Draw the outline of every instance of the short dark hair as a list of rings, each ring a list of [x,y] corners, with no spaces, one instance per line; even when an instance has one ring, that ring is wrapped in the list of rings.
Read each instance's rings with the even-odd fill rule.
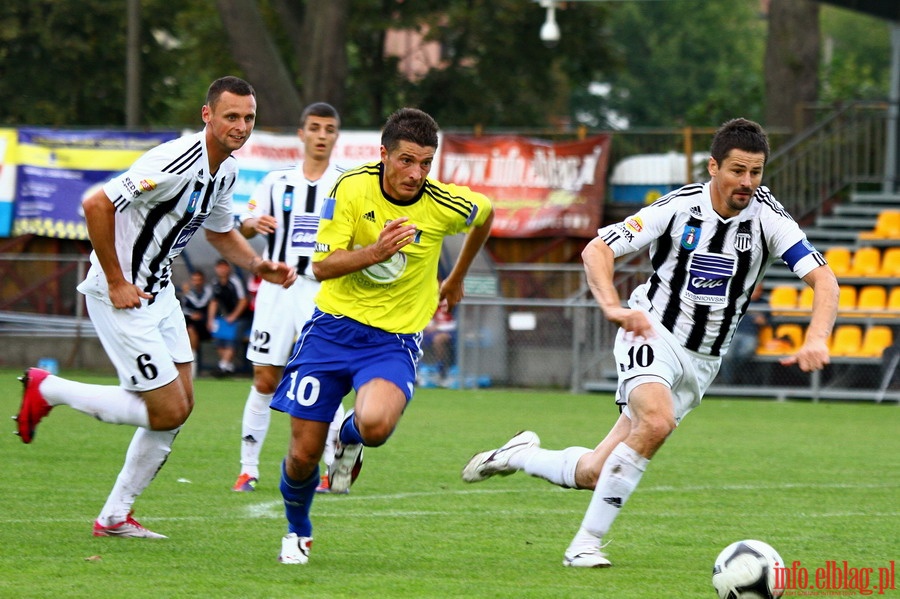
[[[313,116],[327,118],[335,118],[339,127],[340,125],[340,117],[337,110],[330,104],[323,102],[316,102],[307,106],[303,111],[300,118],[300,124],[301,128],[305,126],[306,121],[309,116]]]
[[[210,84],[206,99],[206,104],[211,107],[217,102],[223,93],[228,92],[240,96],[251,96],[256,97],[256,93],[253,87],[247,82],[237,77],[231,76],[226,76],[215,80]]]
[[[395,150],[400,141],[408,141],[424,147],[438,148],[438,125],[432,117],[423,111],[413,108],[401,108],[392,114],[387,120],[382,132],[381,143],[389,152]]]
[[[714,134],[711,144],[710,155],[720,166],[731,150],[736,149],[751,153],[764,153],[764,164],[768,159],[770,151],[767,135],[761,126],[756,122],[743,118],[735,118],[722,124]]]

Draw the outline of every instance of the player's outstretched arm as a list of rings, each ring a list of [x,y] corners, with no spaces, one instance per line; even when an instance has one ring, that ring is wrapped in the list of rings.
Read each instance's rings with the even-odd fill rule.
[[[796,353],[781,360],[782,365],[796,365],[804,372],[819,370],[830,362],[828,346],[828,340],[832,332],[836,318],[839,300],[839,285],[836,277],[829,266],[824,265],[818,267],[803,277],[803,281],[814,289],[814,294],[811,317],[803,344]]]
[[[207,230],[206,235],[209,242],[225,259],[259,276],[267,281],[289,287],[296,281],[297,275],[296,270],[284,263],[265,260],[258,256],[250,244],[235,228],[226,233],[215,232]]]
[[[463,281],[470,267],[478,253],[489,237],[494,216],[493,210],[482,225],[473,227],[466,235],[458,256],[453,268],[441,285],[440,292],[440,301],[447,300],[448,309],[452,310],[462,299],[464,295]]]

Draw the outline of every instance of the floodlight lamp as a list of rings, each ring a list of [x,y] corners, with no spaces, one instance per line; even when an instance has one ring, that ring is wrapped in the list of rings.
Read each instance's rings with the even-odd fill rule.
[[[546,47],[551,48],[556,46],[560,39],[560,29],[555,18],[556,0],[541,0],[541,6],[546,7],[546,19],[540,30],[540,39]]]

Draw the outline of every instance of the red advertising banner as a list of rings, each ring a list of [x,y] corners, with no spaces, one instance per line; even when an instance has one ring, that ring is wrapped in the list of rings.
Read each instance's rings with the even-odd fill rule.
[[[612,136],[600,135],[578,141],[556,142],[513,136],[474,137],[445,134],[441,142],[440,159],[440,173],[443,181],[467,186],[486,195],[492,200],[495,212],[491,236],[511,238],[562,236],[591,238],[595,236],[601,221],[605,195],[605,183]]]

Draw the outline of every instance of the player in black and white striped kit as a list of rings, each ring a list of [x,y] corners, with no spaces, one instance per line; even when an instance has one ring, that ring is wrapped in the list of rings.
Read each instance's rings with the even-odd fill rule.
[[[82,202],[93,249],[90,272],[78,288],[85,296],[92,323],[119,376],[120,386],[85,384],[55,376],[34,367],[22,378],[26,388],[17,421],[22,441],[31,443],[37,423],[56,405],[64,404],[105,422],[138,426],[125,458],[125,464],[93,528],[94,536],[162,538],[144,527],[132,518],[132,505],[167,460],[175,436],[193,408],[192,353],[184,317],[171,280],[171,265],[197,230],[203,227],[208,240],[225,258],[274,283],[290,286],[296,278],[295,268],[258,257],[246,239],[234,228],[232,194],[238,171],[231,153],[242,147],[254,128],[256,113],[255,91],[248,83],[235,77],[223,77],[211,83],[201,115],[206,126],[201,132],[168,142],[148,151],[124,173],[115,177]]]
[[[339,135],[340,119],[335,108],[323,101],[306,106],[301,116],[298,134],[304,148],[304,159],[299,165],[269,172],[252,193],[246,212],[241,215],[241,231],[248,238],[260,234],[267,238],[262,255],[271,260],[280,260],[296,266],[299,277],[296,283],[288,289],[264,281],[259,288],[246,358],[253,364],[253,382],[243,413],[241,437],[241,472],[231,490],[239,492],[254,492],[259,480],[259,458],[270,423],[270,403],[297,338],[315,308],[315,296],[321,286],[309,268],[322,203],[344,170],[331,162],[331,155]],[[334,443],[345,412],[339,407],[329,431],[324,458],[327,466],[333,461]]]
[[[708,168],[710,183],[685,185],[619,223],[602,228],[582,254],[590,288],[608,320],[619,325],[614,351],[619,373],[616,399],[622,414],[604,440],[594,449],[572,447],[559,451],[542,450],[536,433],[521,432],[500,448],[475,455],[462,471],[463,479],[471,483],[520,470],[567,488],[593,489],[593,495],[580,528],[565,553],[563,565],[575,567],[610,567],[601,541],[638,483],[650,460],[687,413],[697,406],[715,377],[734,332],[768,266],[779,258],[814,291],[814,302],[804,345],[781,364],[796,365],[805,372],[822,369],[829,361],[827,343],[837,314],[838,284],[834,274],[797,224],[761,183],[770,147],[761,126],[742,118],[723,123],[713,138]],[[649,280],[635,289],[624,308],[613,283],[614,259],[648,247],[653,272]]]

